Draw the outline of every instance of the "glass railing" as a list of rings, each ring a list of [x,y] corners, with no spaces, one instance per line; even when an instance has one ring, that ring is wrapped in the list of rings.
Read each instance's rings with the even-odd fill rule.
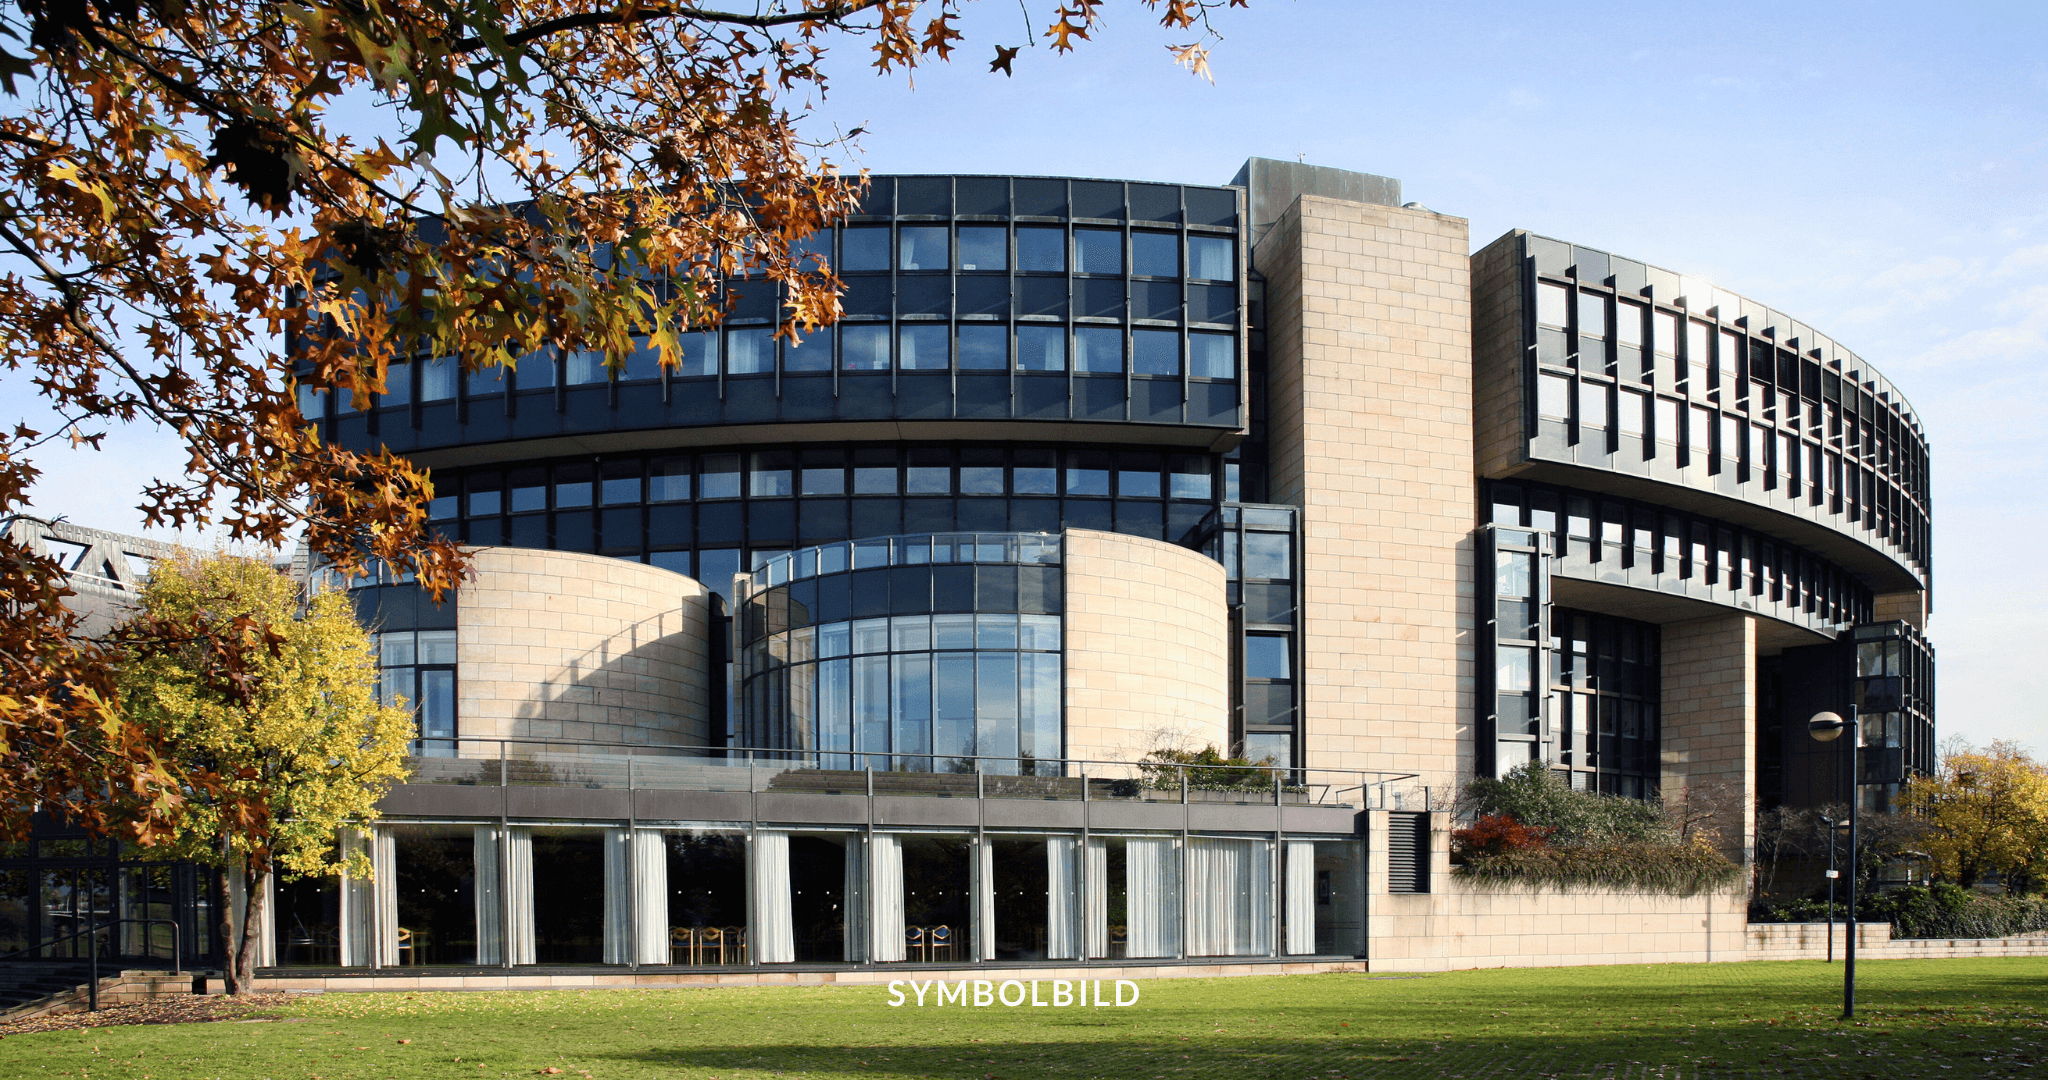
[[[1061,538],[1058,533],[932,533],[870,538],[803,548],[771,558],[752,574],[752,585],[758,589],[850,570],[881,567],[962,563],[1059,565],[1062,557]]]
[[[1417,777],[1408,773],[1291,768],[1265,765],[1189,765],[1162,762],[848,753],[799,750],[664,747],[538,740],[462,739],[451,756],[411,757],[408,784],[568,787],[602,789],[717,791],[855,796],[1345,807],[1360,809],[1403,808],[1415,800],[1405,783]]]

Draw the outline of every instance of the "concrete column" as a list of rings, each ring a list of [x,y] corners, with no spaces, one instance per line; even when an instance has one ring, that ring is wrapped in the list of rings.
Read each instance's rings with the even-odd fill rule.
[[[1721,812],[1713,824],[1723,836],[1723,850],[1729,857],[1746,862],[1753,845],[1757,724],[1756,708],[1757,620],[1753,615],[1732,614],[1662,626],[1661,787],[1667,803],[1677,806],[1717,805]]]

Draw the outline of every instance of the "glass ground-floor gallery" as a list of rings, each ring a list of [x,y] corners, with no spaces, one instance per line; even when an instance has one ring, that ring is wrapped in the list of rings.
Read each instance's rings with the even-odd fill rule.
[[[1135,830],[1117,832],[701,822],[582,824],[558,822],[390,820],[342,840],[367,855],[376,872],[366,880],[309,879],[275,882],[266,966],[368,968],[602,965],[702,967],[1179,959],[1200,957],[1359,956],[1364,952],[1366,866],[1363,841],[1355,836]]]

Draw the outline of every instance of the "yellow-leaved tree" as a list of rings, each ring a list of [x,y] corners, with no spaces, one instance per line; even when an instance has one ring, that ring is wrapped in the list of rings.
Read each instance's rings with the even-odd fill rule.
[[[238,923],[223,909],[230,955],[225,966],[230,993],[249,992],[267,891],[256,886],[272,871],[288,877],[369,872],[368,865],[345,865],[336,841],[339,827],[375,818],[377,798],[405,776],[405,752],[414,730],[409,708],[379,703],[373,646],[343,592],[303,593],[295,581],[259,560],[225,554],[172,561],[153,572],[134,622],[157,646],[124,662],[117,678],[126,719],[154,733],[186,769],[211,775],[212,783],[189,790],[160,854],[224,868],[246,914]],[[247,658],[236,668],[220,664],[223,653]],[[221,650],[222,638],[245,643],[239,650]]]
[[[1998,872],[2009,892],[2021,892],[2048,875],[2048,766],[2034,761],[2018,743],[2000,739],[1981,749],[1962,744],[1945,752],[1936,775],[1911,779],[1903,793],[1904,806],[1928,823],[1920,842],[1935,862],[1938,876],[1969,888],[1989,873]]]

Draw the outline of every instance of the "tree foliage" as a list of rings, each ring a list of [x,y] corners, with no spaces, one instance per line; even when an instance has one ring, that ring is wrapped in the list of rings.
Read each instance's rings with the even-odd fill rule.
[[[302,605],[297,583],[258,560],[220,555],[161,564],[144,590],[141,623],[167,622],[192,628],[189,641],[129,658],[120,671],[118,687],[129,721],[173,748],[182,766],[216,779],[185,801],[161,847],[165,855],[229,869],[244,883],[260,882],[273,870],[289,876],[368,873],[368,865],[343,866],[335,839],[338,827],[376,818],[376,799],[404,777],[406,747],[414,732],[410,709],[377,701],[377,667],[369,639],[343,592],[318,592]],[[206,637],[253,636],[260,641],[234,690],[225,689]],[[267,893],[252,888],[244,931],[236,945],[231,988],[246,987],[253,973],[255,935]]]
[[[1911,778],[1902,794],[1902,805],[1925,822],[1919,841],[1943,879],[1968,888],[1995,871],[2010,893],[2023,893],[2048,881],[2048,766],[2035,761],[2017,742],[1996,740],[1985,748],[1961,746],[1944,754],[1935,775]]]
[[[295,535],[346,574],[381,559],[439,596],[466,572],[462,552],[423,527],[432,478],[403,459],[325,444],[302,416],[301,403],[328,392],[356,401],[387,388],[395,362],[444,357],[475,373],[544,347],[599,352],[614,366],[644,346],[674,364],[681,330],[718,322],[743,287],[784,296],[782,335],[798,335],[839,315],[838,280],[830,264],[794,243],[853,209],[864,182],[834,159],[846,142],[801,135],[826,88],[827,45],[853,39],[883,74],[944,60],[959,46],[964,0],[766,0],[723,7],[589,0],[22,0],[0,10],[0,341],[8,377],[30,381],[59,422],[0,433],[0,517],[20,511],[36,475],[34,452],[56,439],[96,446],[113,424],[150,423],[176,433],[186,449],[183,477],[153,482],[141,506],[150,525],[223,527],[231,539],[276,547]],[[9,692],[0,699],[0,828],[20,830],[29,808],[110,777],[121,791],[167,792],[161,751],[121,724],[99,654],[70,640],[57,564],[0,539]],[[1101,28],[1105,0],[1025,0],[1026,28],[1062,53]],[[1192,41],[1173,48],[1178,62],[1206,75],[1210,12],[1245,0],[1129,0]],[[176,798],[143,794],[106,819],[150,839]],[[1008,73],[1021,45],[1010,45],[990,65]],[[98,828],[100,812],[83,806],[75,819]]]

